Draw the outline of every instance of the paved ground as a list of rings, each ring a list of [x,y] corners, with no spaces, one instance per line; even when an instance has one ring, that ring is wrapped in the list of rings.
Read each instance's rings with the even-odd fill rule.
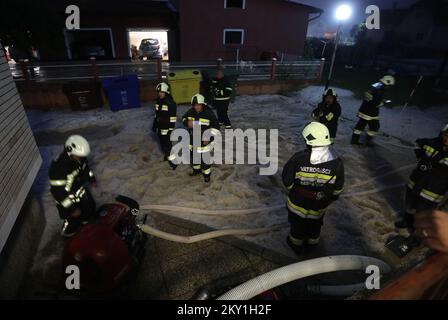
[[[139,274],[128,285],[113,293],[110,297],[115,298],[138,299],[191,299],[205,286],[211,286],[213,292],[220,293],[256,276],[284,265],[294,262],[292,259],[250,243],[231,237],[209,240],[194,244],[181,244],[150,237],[146,247],[145,254]],[[21,298],[26,299],[69,299],[78,298],[67,294],[60,288],[63,283],[61,271],[61,261],[54,258],[44,273],[36,273],[30,272],[24,285]],[[168,232],[187,236],[212,231],[209,227],[181,219],[153,212],[151,224],[158,229]],[[48,255],[54,255],[54,250],[62,252],[63,242],[56,234],[51,248],[46,248]]]

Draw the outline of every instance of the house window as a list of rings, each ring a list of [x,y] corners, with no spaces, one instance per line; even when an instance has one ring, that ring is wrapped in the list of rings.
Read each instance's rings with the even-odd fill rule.
[[[225,0],[225,8],[236,8],[245,9],[245,4],[246,0]]]
[[[242,29],[225,29],[224,32],[223,43],[226,44],[243,44],[244,42],[244,30]]]
[[[425,37],[425,33],[419,32],[421,33],[417,33],[416,36],[416,40],[421,41],[422,39],[423,41]]]

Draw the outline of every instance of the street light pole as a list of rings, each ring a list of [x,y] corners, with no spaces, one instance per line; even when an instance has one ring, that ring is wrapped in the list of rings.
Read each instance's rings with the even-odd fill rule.
[[[326,83],[325,89],[326,91],[329,87],[330,83],[333,73],[336,56],[337,48],[338,48],[339,40],[342,29],[342,25],[341,23],[338,27],[337,34],[336,32],[335,43],[332,58],[329,72],[328,77]]]
[[[342,5],[337,8],[335,15],[336,20],[340,21],[341,22],[338,27],[335,39],[335,43],[332,58],[329,72],[328,77],[326,83],[325,90],[327,90],[330,84],[332,77],[335,63],[336,55],[339,43],[341,32],[342,34],[342,26],[343,26],[342,22],[345,21],[350,18],[350,17],[352,13],[352,9],[350,6],[346,5]]]

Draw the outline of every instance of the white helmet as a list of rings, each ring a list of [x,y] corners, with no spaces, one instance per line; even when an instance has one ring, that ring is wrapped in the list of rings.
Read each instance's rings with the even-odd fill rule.
[[[328,95],[330,95],[336,98],[337,98],[338,95],[337,94],[335,90],[330,88],[328,89],[324,92],[324,97]]]
[[[441,129],[442,134],[448,134],[448,124],[446,124],[442,130]]]
[[[170,88],[168,84],[164,82],[162,82],[157,85],[156,90],[159,92],[164,92],[168,94],[170,94]]]
[[[85,138],[79,135],[71,135],[67,140],[65,144],[65,148],[68,154],[80,157],[87,157],[90,153],[90,148],[89,144]]]
[[[193,96],[191,101],[191,105],[200,104],[206,105],[205,104],[205,98],[204,96],[200,94],[197,94]]]
[[[395,85],[395,79],[394,77],[390,75],[388,75],[384,76],[384,77],[380,79],[380,82],[384,84],[384,85],[391,86]]]
[[[307,125],[304,129],[302,133],[307,145],[315,147],[326,146],[331,145],[330,134],[328,129],[325,125],[318,122],[312,122]]]

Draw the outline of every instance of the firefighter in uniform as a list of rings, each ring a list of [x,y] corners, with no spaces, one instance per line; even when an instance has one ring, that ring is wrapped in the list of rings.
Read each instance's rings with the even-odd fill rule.
[[[218,67],[217,74],[216,78],[212,80],[211,90],[213,99],[213,106],[217,109],[218,121],[220,126],[224,125],[226,129],[231,129],[232,127],[230,120],[228,116],[228,110],[233,90],[233,89],[229,81],[225,76],[223,67]]]
[[[337,131],[339,118],[341,114],[341,107],[337,100],[337,92],[333,89],[329,89],[324,93],[322,101],[318,106],[312,113],[312,118],[316,121],[326,125],[329,130],[332,143],[334,143]]]
[[[373,146],[372,141],[373,137],[379,135],[380,123],[379,110],[387,101],[384,100],[384,95],[386,88],[395,85],[395,78],[390,75],[386,75],[378,82],[372,85],[369,90],[364,93],[364,100],[357,115],[359,120],[354,129],[351,141],[351,144],[360,145],[359,138],[367,124],[369,128],[367,132],[366,143],[367,146]]]
[[[90,153],[90,147],[86,139],[78,135],[73,135],[68,138],[66,142],[64,151],[57,159],[52,162],[49,172],[49,177],[51,189],[51,193],[56,202],[60,217],[64,222],[61,234],[62,236],[69,237],[75,234],[79,227],[90,219],[96,216],[96,207],[95,202],[86,186],[88,183],[96,184],[96,180],[93,173],[90,169],[86,158]]]
[[[163,82],[157,85],[158,98],[155,105],[155,119],[153,125],[153,131],[157,133],[164,156],[164,160],[168,162],[172,169],[175,170],[177,166],[173,163],[174,157],[170,155],[172,147],[172,143],[170,139],[171,134],[175,127],[177,119],[177,106],[170,93],[170,89],[168,84]]]
[[[288,217],[290,224],[290,233],[287,239],[287,243],[298,256],[307,248],[312,249],[318,245],[320,234],[326,208],[339,196],[343,189],[344,181],[344,167],[342,161],[335,152],[332,147],[328,128],[323,124],[316,122],[312,122],[304,128],[302,133],[308,148],[294,155],[285,165],[282,174],[283,183],[289,190],[287,203]]]
[[[220,134],[218,121],[214,113],[206,104],[204,96],[200,94],[196,94],[191,100],[192,108],[187,111],[182,118],[182,122],[188,129],[190,133],[190,143],[191,161],[193,169],[191,176],[195,176],[202,173],[205,182],[210,182],[211,170],[211,164],[204,162],[204,157],[209,156],[213,146],[213,136]],[[195,146],[193,138],[193,129],[197,127],[200,131],[201,137],[201,142],[200,146]],[[210,128],[212,136],[208,141],[203,138],[203,133]],[[194,153],[201,159],[201,163],[195,163],[194,160]]]
[[[411,173],[406,192],[405,201],[405,214],[401,219],[394,224],[398,228],[407,228],[413,231],[414,225],[414,214],[417,212],[436,209],[448,191],[448,123],[442,130],[438,137],[430,139],[419,139],[415,142],[418,147],[415,151],[416,155],[419,160],[416,168]]]

